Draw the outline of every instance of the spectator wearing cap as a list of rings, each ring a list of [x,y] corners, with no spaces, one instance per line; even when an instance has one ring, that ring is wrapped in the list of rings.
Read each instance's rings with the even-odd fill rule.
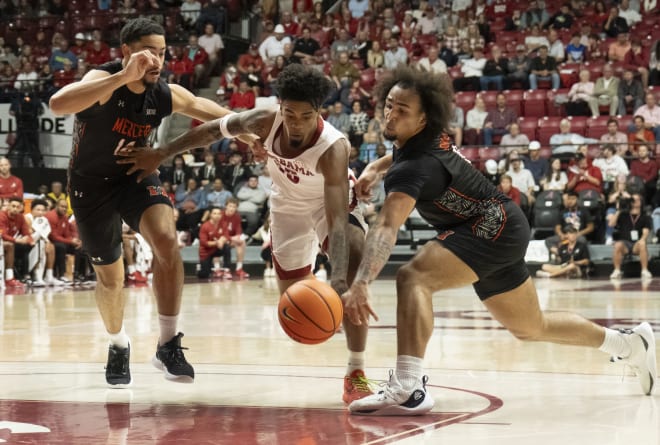
[[[262,59],[268,64],[274,64],[276,57],[284,54],[284,45],[291,43],[291,39],[287,36],[286,37],[284,28],[280,23],[274,27],[274,35],[266,38],[261,44],[259,48],[259,53]]]
[[[209,75],[215,72],[216,69],[221,65],[222,51],[224,48],[224,43],[220,35],[215,30],[212,24],[209,23],[204,26],[204,34],[198,37],[198,45],[204,49],[208,56],[208,68],[206,74]]]
[[[264,63],[262,58],[258,51],[258,45],[255,43],[251,43],[249,47],[248,52],[240,56],[237,62],[236,68],[240,74],[247,74],[249,65],[252,64],[255,70],[261,72],[264,67]]]
[[[585,274],[590,263],[589,245],[585,238],[578,239],[578,231],[574,226],[569,224],[562,229],[565,236],[564,241],[557,246],[557,254],[558,264],[550,263],[542,264],[541,269],[536,272],[536,276],[541,278],[570,277],[580,278]]]
[[[74,45],[70,47],[70,51],[79,59],[85,59],[86,55],[86,52],[88,48],[86,36],[81,32],[77,32],[74,37]]]
[[[509,125],[509,132],[503,135],[500,144],[501,149],[504,155],[508,155],[512,150],[517,150],[521,153],[526,153],[529,147],[531,147],[528,136],[520,132],[520,126],[516,120]],[[540,149],[540,144],[536,141],[532,141],[537,143]]]
[[[540,150],[541,146],[538,141],[531,141],[528,147],[528,158],[525,162],[525,168],[529,170],[532,174],[535,184],[541,184],[542,180],[546,177],[550,168],[549,165],[548,160],[540,156]]]
[[[467,59],[462,60],[459,64],[464,77],[453,79],[454,89],[457,91],[462,91],[469,87],[474,90],[479,90],[480,86],[480,78],[483,74],[483,70],[486,64],[487,60],[484,56],[482,47],[474,48],[472,57]]]
[[[485,167],[483,173],[486,178],[492,184],[497,188],[500,184],[500,174],[498,170],[498,162],[493,159],[489,159],[485,163]]]
[[[510,88],[517,83],[523,84],[522,85],[523,90],[527,88],[529,72],[530,60],[527,54],[527,49],[525,45],[521,44],[516,46],[516,53],[508,60],[508,73],[505,77],[505,88]]]

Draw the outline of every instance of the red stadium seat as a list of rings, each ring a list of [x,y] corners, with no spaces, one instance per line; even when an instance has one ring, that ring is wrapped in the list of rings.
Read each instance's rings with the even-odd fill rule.
[[[538,118],[530,117],[519,117],[519,125],[521,133],[526,135],[530,141],[537,140]]]
[[[483,91],[479,93],[478,93],[484,101],[487,110],[489,110],[496,107],[496,98],[499,93],[498,91],[494,91],[486,90],[488,91]]]
[[[478,169],[480,168],[480,164],[479,149],[475,147],[468,148],[460,148],[459,153],[472,163],[473,166]]]
[[[556,90],[548,90],[546,94],[546,108],[547,116],[566,116],[566,110],[564,105],[557,105],[555,102],[555,97],[560,94],[568,95],[569,89],[567,88],[561,88]]]
[[[501,159],[501,151],[499,147],[483,147],[478,149],[479,151],[479,160],[483,163],[488,160],[491,159],[498,161]]]
[[[475,98],[477,93],[473,91],[460,91],[455,93],[454,98],[457,106],[463,109],[464,113],[467,113],[470,109],[474,107]]]
[[[522,116],[523,112],[523,104],[524,90],[507,90],[503,92],[507,101],[507,106],[513,109],[517,116]]]
[[[529,90],[524,93],[524,109],[523,107],[524,116],[531,117],[535,117],[539,118],[547,115],[546,105],[546,100],[547,92],[540,90]]]
[[[582,64],[576,63],[563,63],[559,68],[559,72],[560,76],[561,84],[564,88],[570,88],[574,83],[578,82],[579,78],[579,70]]]
[[[538,141],[543,145],[549,145],[549,141],[551,136],[560,132],[559,123],[564,118],[555,116],[553,117],[545,117],[538,120],[538,131],[537,129]]]
[[[585,133],[585,136],[591,138],[600,139],[601,136],[607,132],[607,121],[609,120],[609,116],[600,116],[596,118],[587,118],[586,122],[587,126]],[[626,131],[624,128],[623,130],[624,134]]]
[[[627,115],[625,116],[617,116],[617,118],[619,125],[619,131],[626,133],[628,132],[628,128],[633,122],[633,116],[631,115]]]
[[[587,122],[588,117],[584,116],[571,116],[567,118],[571,123],[571,132],[579,134],[584,136],[586,134]]]
[[[376,82],[375,74],[375,70],[372,68],[368,68],[361,71],[360,74],[360,86],[366,90],[371,91]]]
[[[552,157],[552,148],[547,146],[542,146],[540,150],[539,149],[539,154],[541,158],[548,159]]]

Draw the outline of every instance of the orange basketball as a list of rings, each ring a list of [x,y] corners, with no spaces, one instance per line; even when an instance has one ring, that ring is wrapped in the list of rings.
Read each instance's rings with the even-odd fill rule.
[[[329,339],[339,327],[342,321],[343,313],[343,307],[341,299],[330,285],[315,279],[308,279],[294,283],[281,295],[278,307],[278,316],[280,324],[285,333],[295,341],[305,344],[319,344]]]

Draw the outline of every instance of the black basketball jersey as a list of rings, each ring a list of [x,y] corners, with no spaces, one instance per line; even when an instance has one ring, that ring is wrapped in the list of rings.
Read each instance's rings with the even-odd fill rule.
[[[126,85],[115,90],[109,100],[103,105],[96,104],[76,114],[74,124],[73,145],[69,170],[81,176],[110,178],[115,177],[124,177],[129,166],[116,164],[117,158],[114,154],[119,145],[126,145],[134,141],[136,146],[144,146],[148,145],[163,117],[172,114],[172,100],[170,87],[164,80],[159,80],[154,86],[148,88],[141,94],[132,93]],[[113,74],[119,72],[122,68],[121,62],[110,62],[96,68]]]
[[[394,150],[392,164],[385,177],[385,192],[402,192],[416,199],[416,208],[426,221],[440,231],[462,224],[471,224],[474,235],[484,239],[496,239],[501,231],[506,221],[505,205],[510,199],[500,192],[458,152],[446,135],[439,139],[418,134],[412,138],[402,147]]]

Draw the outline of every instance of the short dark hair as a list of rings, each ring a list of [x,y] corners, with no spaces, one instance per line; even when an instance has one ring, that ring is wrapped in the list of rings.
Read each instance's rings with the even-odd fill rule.
[[[120,44],[130,44],[139,41],[144,36],[153,35],[155,34],[165,36],[164,28],[159,24],[152,20],[144,18],[137,18],[127,22],[122,28],[120,32]]]
[[[31,203],[31,208],[33,208],[39,205],[41,205],[45,207],[46,208],[48,208],[48,202],[44,199],[34,199]]]
[[[384,104],[388,94],[393,87],[398,86],[403,89],[413,89],[419,97],[422,111],[426,114],[426,125],[423,131],[427,136],[435,136],[448,131],[449,123],[453,116],[451,109],[454,94],[450,77],[445,74],[434,74],[416,70],[407,66],[402,66],[393,70],[381,79],[376,86],[374,96],[379,104]]]
[[[18,202],[22,204],[24,203],[23,199],[19,197],[15,196],[13,196],[8,198],[8,202]]]
[[[292,64],[285,67],[276,79],[276,89],[281,101],[290,100],[294,101],[307,102],[316,110],[320,109],[333,88],[332,83],[318,70],[299,64]]]

